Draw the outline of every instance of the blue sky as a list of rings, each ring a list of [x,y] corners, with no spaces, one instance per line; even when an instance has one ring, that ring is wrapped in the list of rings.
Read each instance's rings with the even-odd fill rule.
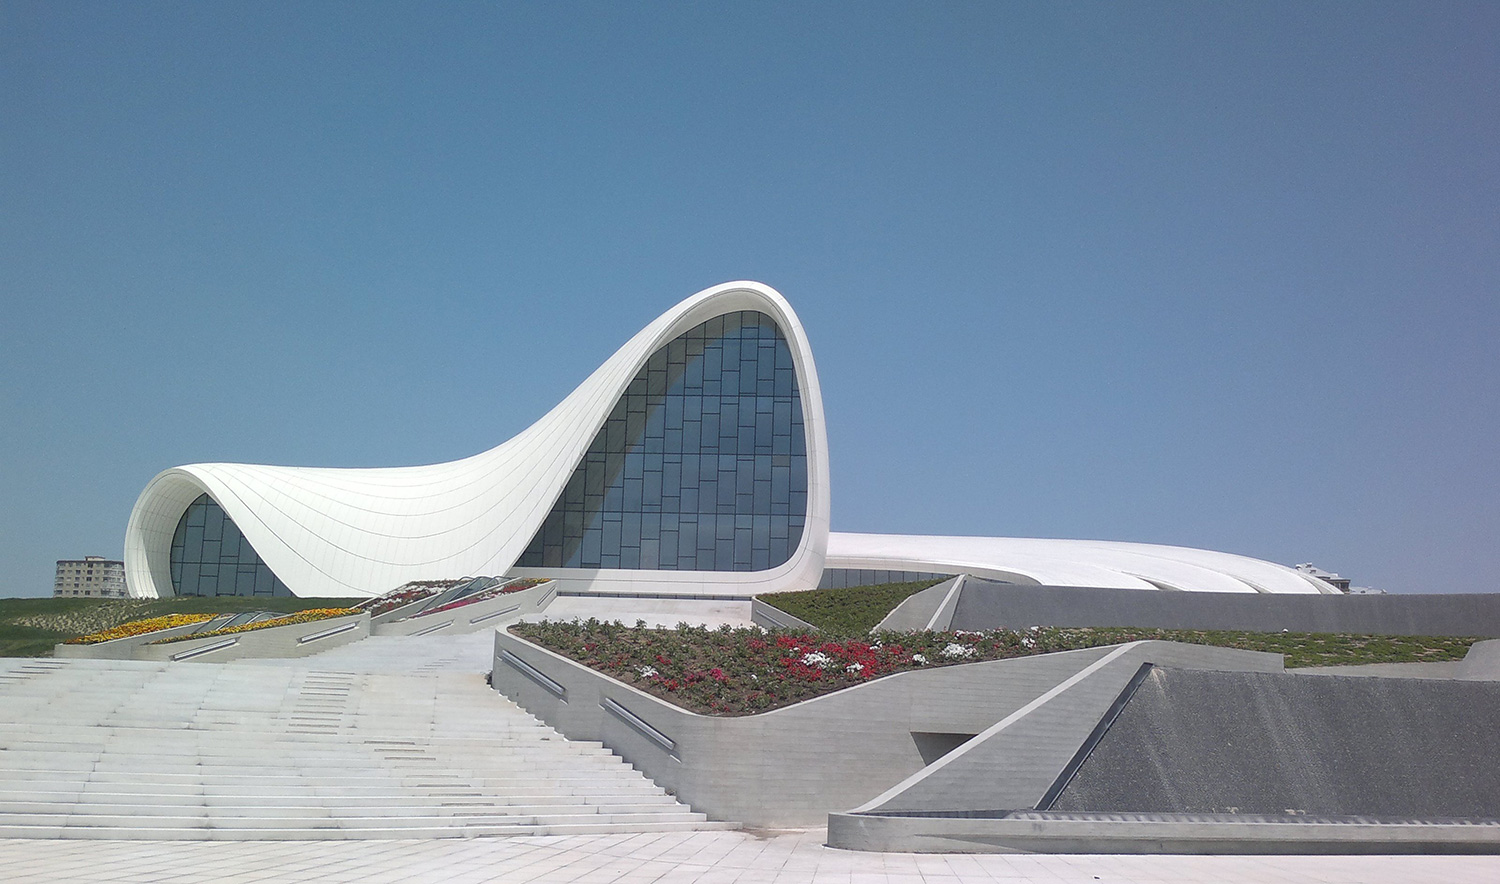
[[[337,466],[409,465],[467,456],[509,438],[559,400],[633,333],[679,299],[722,280],[761,279],[789,297],[813,340],[831,430],[834,530],[1102,538],[1198,546],[1323,567],[1390,591],[1495,591],[1500,570],[1500,357],[1500,5],[1481,3],[638,4],[0,3],[0,595],[47,594],[55,558],[120,554],[129,507],[153,474],[174,464],[214,460]]]

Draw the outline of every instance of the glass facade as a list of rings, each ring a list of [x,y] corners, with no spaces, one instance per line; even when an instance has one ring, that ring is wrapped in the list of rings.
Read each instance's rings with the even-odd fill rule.
[[[230,518],[208,494],[202,494],[188,507],[179,521],[174,535],[170,557],[171,578],[175,594],[187,596],[291,596],[290,590],[264,563]]]
[[[819,589],[869,586],[902,582],[913,582],[934,579],[948,580],[955,575],[929,572],[891,570],[847,569],[830,568],[823,571],[818,587]]]
[[[761,312],[745,311],[720,316],[695,327],[655,352],[619,399],[517,565],[527,567],[739,571],[765,570],[787,562],[800,542],[806,518],[808,475],[803,411],[790,347],[773,320]]]

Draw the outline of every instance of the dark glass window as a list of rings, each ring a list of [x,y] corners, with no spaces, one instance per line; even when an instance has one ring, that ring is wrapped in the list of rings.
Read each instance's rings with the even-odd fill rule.
[[[902,582],[912,582],[935,579],[951,579],[954,575],[929,572],[920,572],[892,570],[846,569],[831,568],[823,570],[818,589],[860,587]]]
[[[291,591],[269,569],[220,506],[208,494],[202,494],[190,505],[181,518],[174,534],[170,557],[171,578],[176,594],[187,596],[291,596]]]
[[[771,317],[752,310],[717,317],[693,328],[654,353],[626,389],[590,445],[559,498],[517,563],[524,567],[554,567],[724,571],[765,570],[786,563],[799,544],[806,519],[807,478],[806,443],[802,406],[789,345]]]

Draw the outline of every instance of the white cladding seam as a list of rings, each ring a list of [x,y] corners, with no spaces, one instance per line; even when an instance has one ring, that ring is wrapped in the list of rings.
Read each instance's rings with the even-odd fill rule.
[[[449,463],[404,468],[333,469],[209,463],[167,469],[146,485],[131,514],[125,544],[127,578],[132,596],[171,596],[170,547],[177,523],[190,502],[207,492],[236,524],[268,567],[298,596],[371,596],[412,580],[510,572],[628,384],[655,351],[688,330],[719,315],[752,309],[772,317],[791,349],[803,410],[808,472],[807,516],[798,548],[784,564],[761,572],[707,572],[658,570],[524,569],[524,573],[556,575],[568,581],[570,590],[742,595],[815,585],[822,570],[829,523],[829,489],[826,430],[817,375],[803,326],[781,294],[758,282],[731,282],[705,290],[681,302],[638,333],[556,407],[514,438],[484,453]]]
[[[834,568],[962,573],[1016,583],[1035,585],[1236,592],[1341,594],[1334,586],[1288,567],[1250,557],[1198,549],[1139,543],[1078,540],[949,536],[912,536],[830,533],[825,567]]]

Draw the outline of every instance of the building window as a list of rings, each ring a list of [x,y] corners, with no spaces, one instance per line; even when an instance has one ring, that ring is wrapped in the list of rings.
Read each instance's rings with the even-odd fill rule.
[[[174,535],[170,558],[171,578],[177,595],[215,596],[290,596],[291,592],[262,561],[234,523],[212,498],[203,493],[190,505],[180,519]]]
[[[772,318],[754,310],[718,316],[692,329],[653,353],[614,407],[517,565],[527,567],[724,571],[757,571],[782,565],[797,549],[804,529],[807,505],[807,449],[801,399],[790,347]]]

